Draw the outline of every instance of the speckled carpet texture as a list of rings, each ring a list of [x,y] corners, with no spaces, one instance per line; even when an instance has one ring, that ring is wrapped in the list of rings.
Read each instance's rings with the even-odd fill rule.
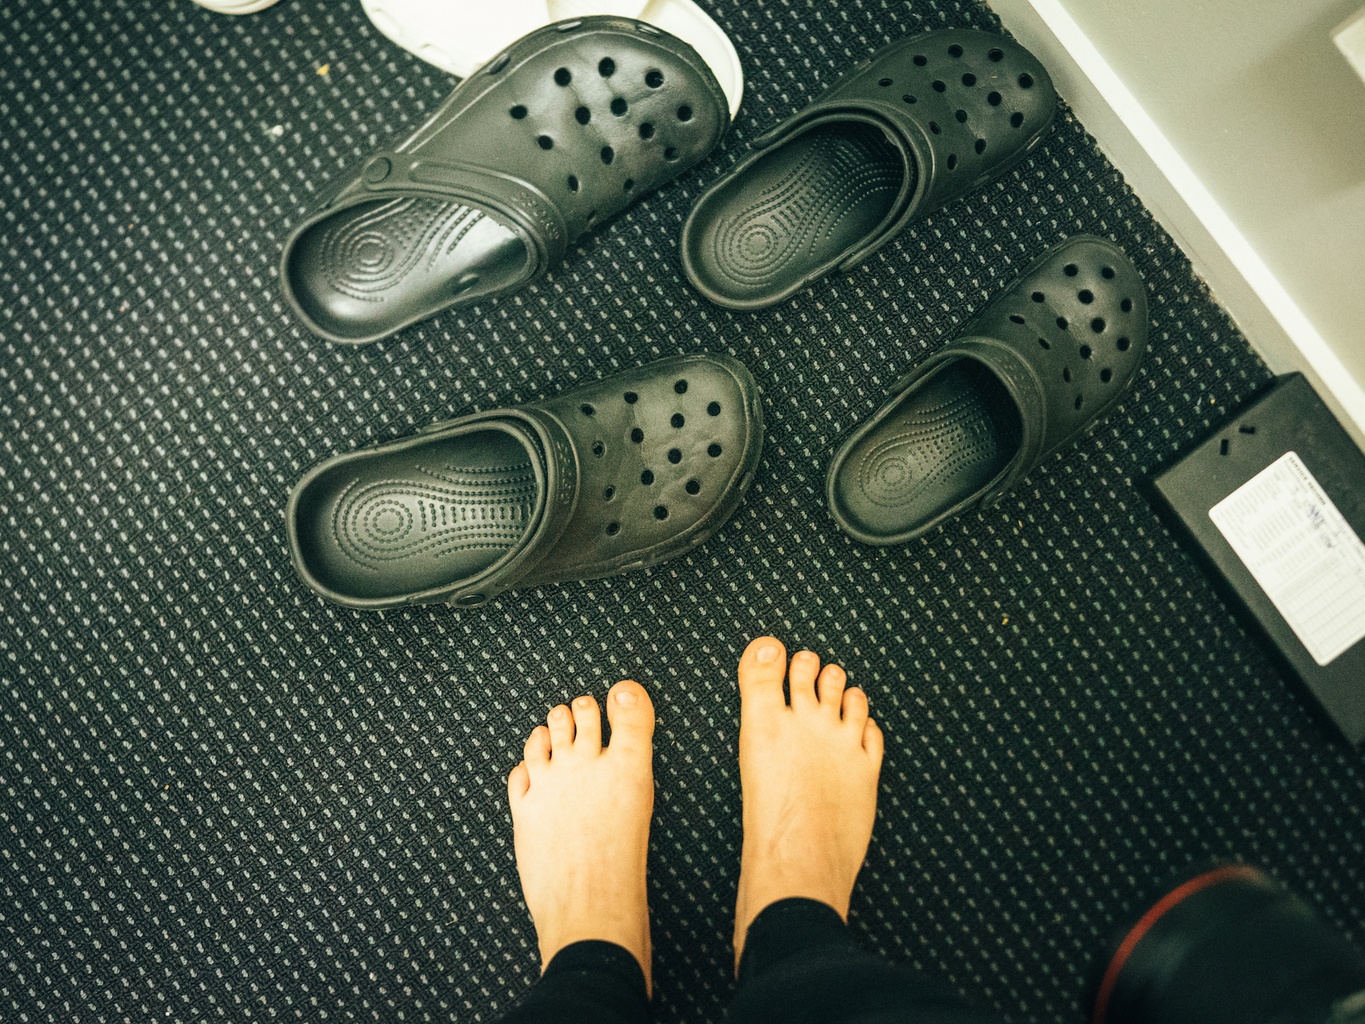
[[[1014,1022],[1079,1022],[1085,977],[1101,942],[1175,871],[1214,856],[1262,864],[1357,938],[1365,912],[1365,770],[1247,631],[1152,509],[1146,481],[1267,384],[1269,373],[1082,127],[1065,109],[1036,155],[978,193],[928,217],[853,273],[829,279],[763,313],[733,313],[707,304],[684,282],[677,242],[689,206],[764,130],[814,98],[857,60],[899,36],[942,27],[999,28],[993,14],[973,0],[711,0],[706,6],[737,43],[749,84],[737,124],[707,161],[580,242],[566,263],[520,294],[444,314],[363,349],[316,340],[286,311],[276,276],[282,240],[320,195],[376,146],[411,132],[454,81],[384,40],[353,0],[287,0],[258,15],[225,18],[183,0],[3,0],[0,40],[0,1016],[5,1021],[494,1021],[538,976],[533,932],[517,891],[504,782],[528,731],[554,703],[628,675],[649,685],[660,713],[651,887],[660,1022],[716,1022],[731,992],[729,939],[740,842],[735,661],[749,638],[767,631],[844,663],[889,737],[878,824],[851,918],[866,946],[939,975]],[[475,610],[351,611],[322,602],[293,573],[282,515],[289,488],[317,460],[469,411],[527,402],[663,356],[698,351],[729,352],[750,366],[763,393],[769,440],[749,499],[715,538],[686,557],[630,576],[512,593]],[[965,516],[903,548],[861,547],[836,530],[824,506],[824,469],[839,438],[876,407],[894,380],[943,345],[1042,249],[1083,230],[1116,240],[1150,285],[1153,346],[1132,392],[1088,441],[1049,459],[1000,508]]]

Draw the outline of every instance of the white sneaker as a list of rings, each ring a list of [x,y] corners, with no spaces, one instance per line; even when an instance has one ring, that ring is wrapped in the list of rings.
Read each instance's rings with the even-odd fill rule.
[[[247,14],[262,10],[273,5],[279,0],[192,0],[197,4],[210,10],[220,13],[234,15]]]
[[[736,49],[721,27],[692,0],[361,0],[362,7],[379,30],[393,42],[455,76],[466,77],[520,37],[538,28],[557,21],[593,15],[609,15],[632,18],[659,27],[691,45],[709,66],[726,95],[732,119],[738,110],[743,93],[743,73]]]

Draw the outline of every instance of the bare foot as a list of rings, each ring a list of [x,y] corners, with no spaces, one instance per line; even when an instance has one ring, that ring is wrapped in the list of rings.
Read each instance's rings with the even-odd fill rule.
[[[846,675],[838,665],[821,666],[818,656],[808,650],[796,653],[788,667],[784,645],[770,636],[753,640],[742,656],[737,673],[742,704],[739,755],[743,800],[743,847],[734,936],[737,969],[749,925],[761,910],[780,899],[802,896],[829,904],[846,920],[853,886],[866,855],[875,818],[878,776],[883,752],[883,733],[868,715],[867,696],[859,689],[846,686]],[[783,678],[789,681],[790,700],[784,699]]]
[[[611,732],[610,746],[603,748],[599,704],[589,695],[575,698],[572,709],[561,704],[550,711],[546,724],[535,727],[525,744],[524,758],[508,777],[516,860],[524,897],[536,929],[543,971],[557,952],[576,941],[601,940],[618,943],[638,958],[652,992],[651,951],[646,885],[648,837],[653,805],[652,740],[655,719],[651,701],[643,687],[630,680],[614,685],[606,699]]]

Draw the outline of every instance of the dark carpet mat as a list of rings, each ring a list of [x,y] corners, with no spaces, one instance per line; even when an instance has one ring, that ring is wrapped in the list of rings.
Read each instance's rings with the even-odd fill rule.
[[[0,63],[0,1017],[7,1021],[491,1020],[537,976],[533,937],[516,886],[503,781],[528,731],[553,703],[629,675],[649,684],[660,711],[652,879],[660,1020],[715,1021],[730,992],[728,938],[740,839],[733,666],[747,639],[765,630],[843,661],[889,734],[879,824],[853,912],[866,944],[939,974],[1016,1021],[1078,1021],[1084,975],[1099,940],[1170,872],[1211,855],[1239,855],[1268,867],[1355,935],[1365,914],[1365,773],[1241,625],[1151,509],[1143,482],[1269,381],[1267,371],[1079,124],[1066,115],[1033,159],[976,195],[932,216],[860,267],[763,314],[730,314],[699,299],[680,274],[676,240],[689,205],[758,133],[806,102],[868,51],[904,34],[945,26],[997,27],[972,0],[717,0],[715,14],[736,39],[750,82],[738,126],[704,165],[584,241],[565,266],[522,294],[429,321],[381,344],[353,350],[315,340],[287,315],[274,274],[283,238],[319,193],[373,147],[413,127],[453,82],[385,41],[351,0],[294,0],[236,20],[175,0],[4,0]],[[763,388],[771,434],[755,487],[732,523],[691,556],[626,578],[512,594],[478,610],[359,614],[323,604],[293,576],[281,516],[289,485],[320,458],[469,410],[525,401],[667,354],[727,350],[748,363]],[[862,548],[835,530],[823,506],[823,470],[835,444],[909,367],[941,345],[1041,249],[1083,230],[1124,245],[1151,286],[1153,351],[1130,396],[1091,441],[1051,459],[1000,509],[967,516],[901,550]]]

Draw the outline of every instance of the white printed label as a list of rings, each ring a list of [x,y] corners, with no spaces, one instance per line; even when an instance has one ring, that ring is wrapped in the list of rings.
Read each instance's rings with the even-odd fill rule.
[[[1320,667],[1325,666],[1365,636],[1365,546],[1295,452],[1288,452],[1209,510],[1209,516]]]

